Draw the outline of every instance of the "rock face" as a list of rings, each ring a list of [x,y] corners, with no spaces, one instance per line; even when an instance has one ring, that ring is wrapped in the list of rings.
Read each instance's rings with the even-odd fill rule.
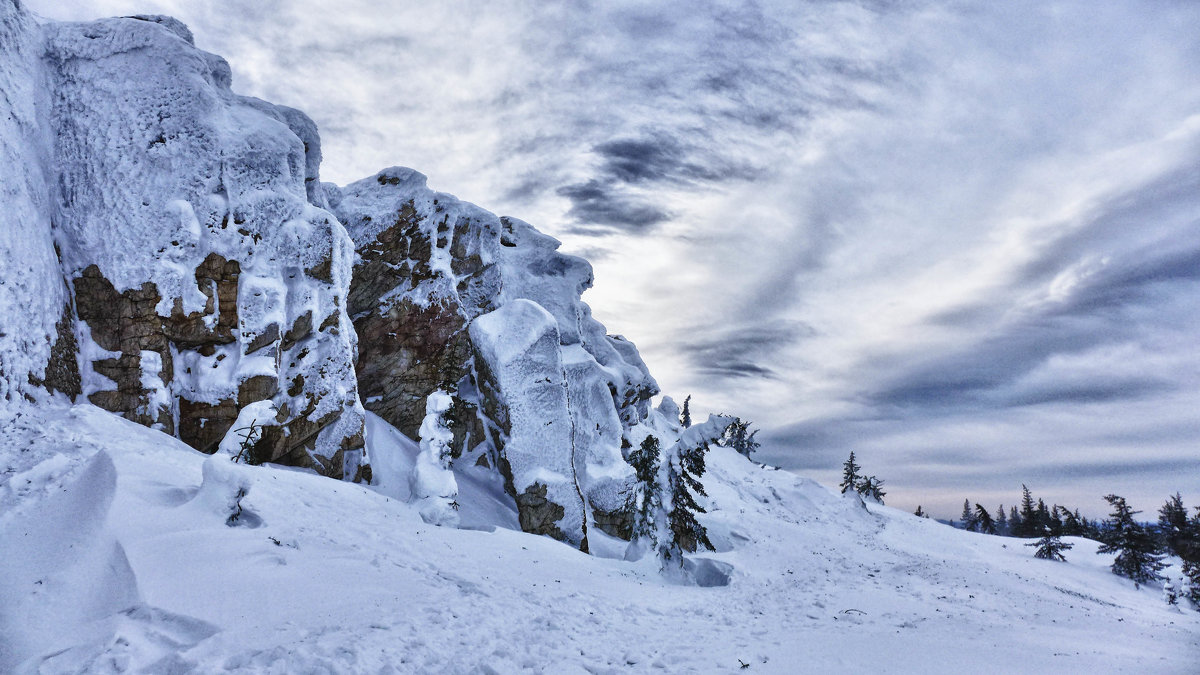
[[[354,478],[361,473],[363,413],[354,376],[355,336],[345,308],[354,251],[351,240],[326,206],[317,175],[321,149],[314,124],[300,112],[231,93],[229,67],[221,58],[195,49],[187,28],[173,19],[149,16],[35,26],[13,2],[0,2],[0,67],[7,115],[0,115],[0,159],[20,175],[4,177],[5,202],[19,203],[18,222],[4,224],[5,276],[21,267],[6,258],[24,257],[30,278],[42,280],[43,289],[18,289],[20,296],[40,299],[14,350],[8,337],[0,348],[7,398],[28,382],[75,395],[127,418],[177,436],[199,450],[213,452],[244,407],[269,399],[278,412],[255,449],[257,459],[311,467],[328,476]],[[23,354],[26,362],[9,364],[13,352]],[[5,307],[22,305],[4,298]]]
[[[624,491],[633,475],[623,456],[630,430],[645,421],[657,386],[631,343],[606,333],[579,297],[593,282],[587,261],[557,252],[559,243],[520,221],[501,217],[428,188],[424,176],[410,169],[392,168],[340,190],[327,185],[324,193],[356,244],[359,253],[348,304],[361,342],[357,368],[364,405],[413,438],[423,419],[427,398],[438,389],[454,393],[455,406],[448,417],[455,436],[454,461],[495,466],[501,473],[524,530],[555,537],[586,549],[589,525],[618,536],[629,536]]]

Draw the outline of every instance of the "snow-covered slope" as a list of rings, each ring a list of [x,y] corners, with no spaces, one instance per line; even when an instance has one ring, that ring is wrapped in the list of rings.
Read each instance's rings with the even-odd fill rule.
[[[582,553],[550,539],[508,530],[456,530],[425,525],[415,509],[392,495],[283,468],[237,466],[89,406],[42,407],[3,420],[3,433],[14,449],[0,481],[0,550],[22,552],[0,560],[0,671],[109,672],[146,668],[150,672],[476,672],[485,673],[734,672],[745,662],[747,672],[1064,672],[1193,673],[1200,658],[1200,613],[1168,610],[1156,592],[1111,575],[1091,543],[1079,539],[1066,564],[1038,560],[1013,540],[959,531],[885,507],[862,505],[799,477],[762,468],[722,448],[710,454],[708,528],[721,552],[697,557],[714,586],[670,586],[649,559],[637,564]],[[227,525],[239,489],[246,489],[236,526]]]

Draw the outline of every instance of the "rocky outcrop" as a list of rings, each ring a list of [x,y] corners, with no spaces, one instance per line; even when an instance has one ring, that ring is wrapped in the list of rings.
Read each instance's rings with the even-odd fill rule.
[[[354,245],[326,206],[319,178],[320,145],[314,124],[300,112],[232,94],[228,64],[195,48],[187,28],[169,17],[141,16],[90,22],[34,25],[14,3],[0,2],[0,76],[5,94],[0,119],[0,159],[19,166],[19,176],[4,176],[6,205],[11,195],[20,221],[2,227],[5,272],[29,272],[29,281],[0,285],[3,307],[21,308],[11,296],[38,300],[15,341],[0,328],[0,369],[21,374],[2,378],[5,399],[23,391],[24,384],[84,397],[96,405],[177,436],[199,450],[213,452],[245,407],[266,400],[277,413],[254,450],[257,459],[310,467],[326,475],[353,478],[362,476],[363,416],[354,375],[355,337],[346,309]]]
[[[16,273],[0,282],[0,395],[10,401],[62,392],[178,437],[205,453],[229,446],[234,427],[257,421],[262,428],[253,458],[310,467],[328,476],[370,480],[363,459],[363,403],[410,437],[417,438],[433,392],[447,391],[450,403],[437,406],[439,422],[453,437],[442,460],[497,470],[524,529],[564,540],[586,550],[591,526],[621,537],[629,534],[624,494],[633,474],[622,453],[644,435],[655,384],[632,344],[606,332],[579,298],[593,281],[590,264],[558,252],[558,242],[527,225],[432,191],[416,171],[395,167],[342,189],[319,182],[320,142],[313,122],[297,111],[231,93],[229,67],[221,58],[196,50],[187,27],[168,17],[139,16],[77,24],[34,24],[14,3],[0,2],[0,107],[0,189],[9,207],[0,230],[0,262]]]
[[[522,529],[567,541],[586,549],[589,524],[617,535],[629,533],[623,495],[633,473],[621,454],[627,432],[647,418],[649,399],[659,390],[630,342],[608,335],[579,297],[592,283],[592,271],[586,261],[556,252],[560,243],[516,219],[503,218],[428,188],[424,176],[410,169],[392,168],[340,190],[328,185],[324,193],[357,245],[358,257],[348,303],[361,344],[356,369],[365,405],[412,438],[422,421],[427,397],[437,390],[453,392],[456,407],[448,417],[455,435],[457,461],[497,467],[514,502]]]

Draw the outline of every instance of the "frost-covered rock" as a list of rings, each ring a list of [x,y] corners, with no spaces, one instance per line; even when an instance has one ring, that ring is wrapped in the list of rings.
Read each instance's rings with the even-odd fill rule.
[[[40,66],[42,35],[30,17],[11,2],[0,2],[0,191],[0,317],[0,403],[38,396],[43,387],[73,395],[79,392],[79,376],[74,356],[75,346],[67,291],[56,257],[51,226],[51,173],[46,122],[38,113],[47,104]]]
[[[360,339],[359,386],[366,406],[409,436],[415,436],[425,414],[425,400],[436,390],[452,391],[456,402],[448,417],[455,438],[452,454],[456,461],[497,466],[516,505],[523,528],[585,546],[589,523],[615,535],[629,536],[623,494],[633,475],[621,452],[630,432],[649,416],[649,399],[659,391],[632,343],[608,334],[579,297],[592,283],[592,269],[586,261],[557,252],[560,243],[519,220],[501,217],[427,187],[424,175],[398,166],[341,189],[325,186],[328,202],[355,241],[359,255],[348,303]]]
[[[0,260],[6,275],[0,287],[0,397],[37,397],[36,387],[83,395],[94,404],[176,436],[204,452],[213,452],[244,407],[259,401],[272,401],[279,418],[262,442],[264,459],[310,467],[331,476],[357,477],[361,466],[363,416],[354,375],[355,337],[345,307],[354,252],[351,240],[325,205],[318,174],[320,147],[315,125],[300,112],[232,94],[230,68],[221,58],[195,49],[187,27],[168,17],[140,16],[81,23],[34,24],[13,2],[0,5],[0,192],[4,196],[0,227]]]

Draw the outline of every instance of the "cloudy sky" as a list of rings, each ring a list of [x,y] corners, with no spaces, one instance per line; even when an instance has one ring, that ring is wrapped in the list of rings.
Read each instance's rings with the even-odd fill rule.
[[[851,448],[868,471],[885,479],[889,504],[956,516],[963,500],[1013,504],[1025,482],[1037,496],[1100,516],[1103,493],[1120,492],[1149,515],[1176,489],[1190,505],[1200,501],[1200,2],[1064,2],[783,1],[394,3],[377,0],[79,0],[24,0],[46,17],[80,19],[136,13],[168,13],[190,24],[199,46],[231,61],[236,91],[304,109],[322,129],[325,179],[343,184],[395,164],[419,168],[436,188],[533,223],[594,263],[598,283],[585,297],[609,329],[635,339],[666,392],[693,396],[698,410],[735,412],[763,428],[763,458],[831,484]]]

